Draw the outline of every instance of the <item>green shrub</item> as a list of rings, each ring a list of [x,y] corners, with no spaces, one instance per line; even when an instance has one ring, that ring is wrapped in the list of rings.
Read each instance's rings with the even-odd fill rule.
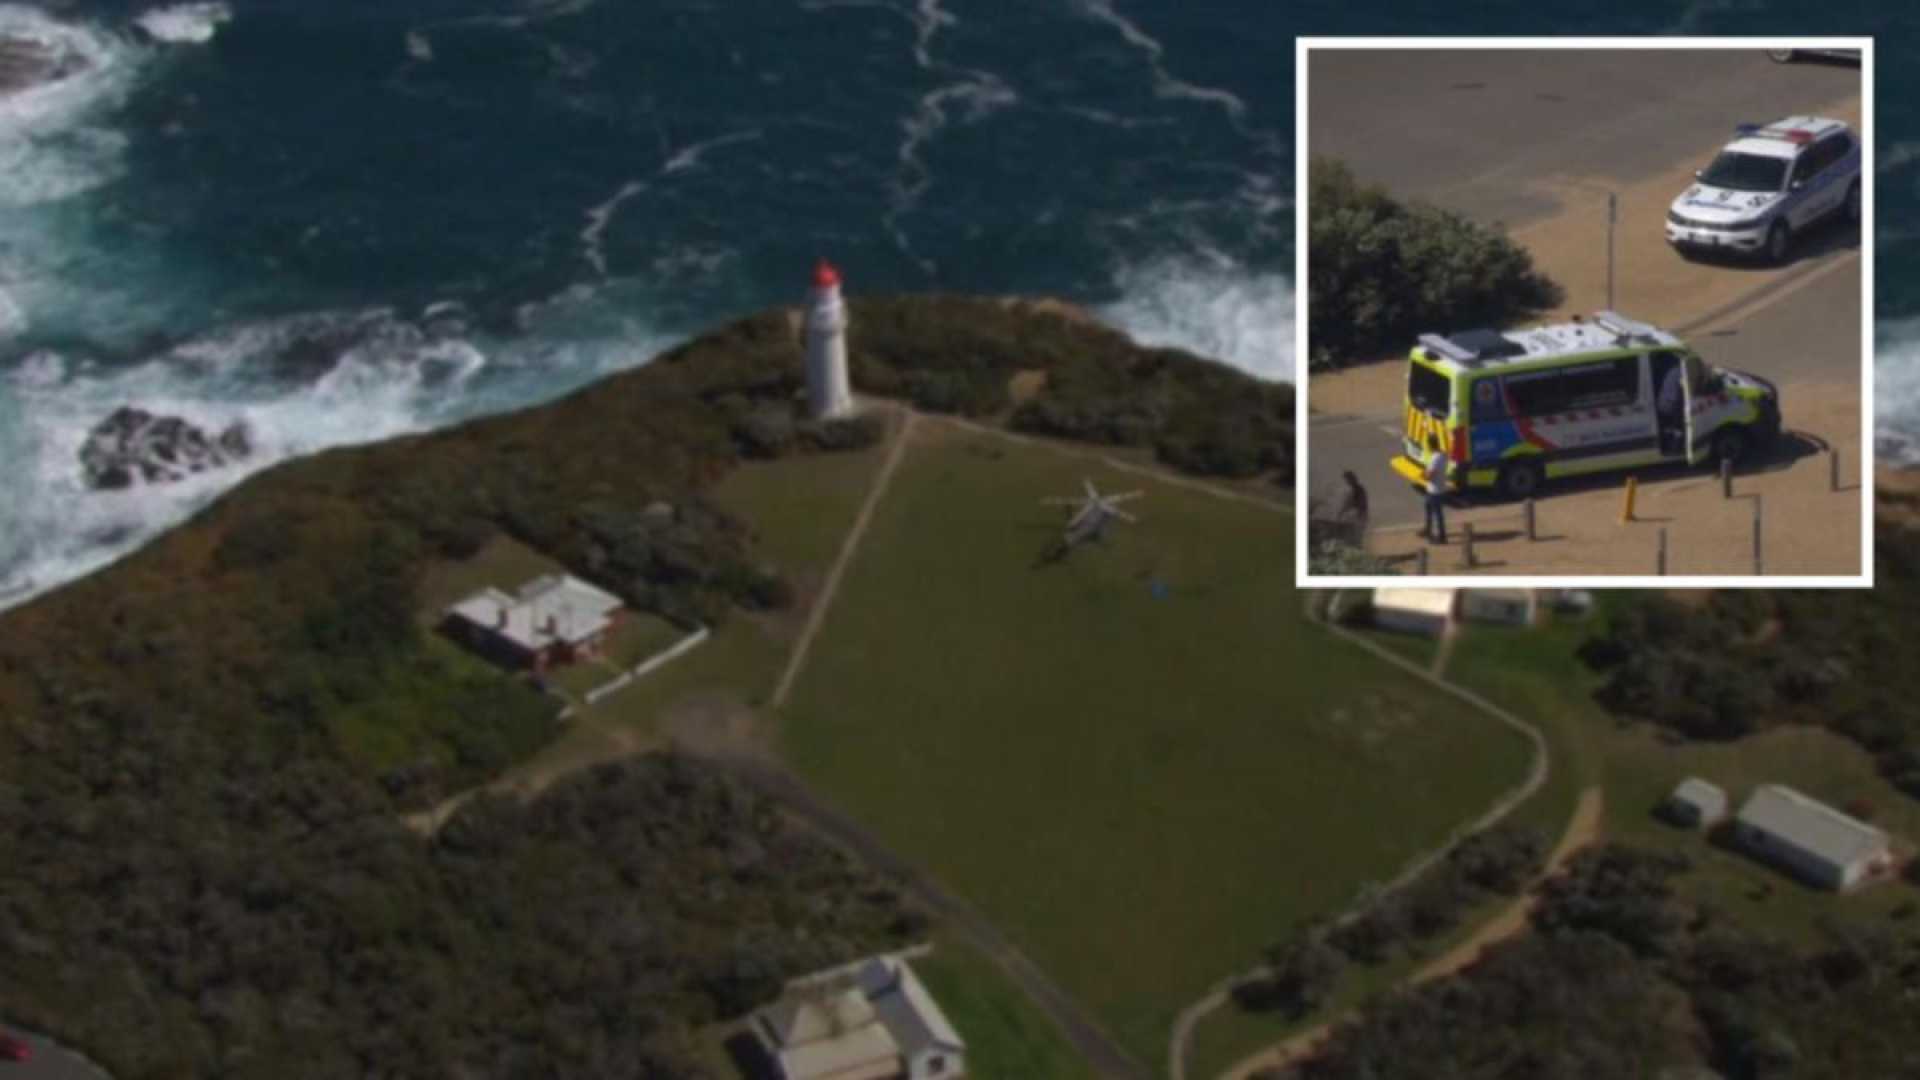
[[[1533,266],[1530,254],[1499,230],[1427,204],[1395,202],[1381,187],[1360,183],[1343,162],[1318,156],[1309,165],[1308,331],[1310,368],[1318,370],[1405,349],[1420,332],[1506,324],[1560,304],[1564,291]]]

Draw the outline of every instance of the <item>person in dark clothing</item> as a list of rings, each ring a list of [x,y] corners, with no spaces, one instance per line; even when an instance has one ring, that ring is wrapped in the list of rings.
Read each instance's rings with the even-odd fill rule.
[[[1337,516],[1338,519],[1351,524],[1357,542],[1363,541],[1367,530],[1369,515],[1368,493],[1351,470],[1347,470],[1342,474],[1348,488]]]
[[[1684,365],[1677,360],[1672,363],[1663,379],[1656,398],[1656,409],[1663,453],[1671,454],[1678,453],[1683,449],[1684,435],[1684,409],[1685,405],[1683,389]]]

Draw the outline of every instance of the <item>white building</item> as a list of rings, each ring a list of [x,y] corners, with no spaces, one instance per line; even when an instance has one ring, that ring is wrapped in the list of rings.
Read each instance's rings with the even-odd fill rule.
[[[1531,589],[1469,588],[1460,591],[1460,617],[1471,620],[1516,625],[1533,625],[1538,615],[1539,600],[1536,591]]]
[[[816,420],[845,418],[855,413],[849,381],[846,337],[847,317],[841,293],[839,272],[823,258],[815,268],[812,299],[805,318],[806,372],[809,415]]]
[[[622,616],[623,603],[614,595],[570,575],[547,574],[529,581],[512,595],[488,586],[447,609],[448,624],[474,648],[512,665],[542,671],[551,666],[599,655],[606,635]]]
[[[1891,869],[1890,839],[1886,833],[1783,785],[1766,785],[1758,788],[1742,807],[1736,819],[1736,836],[1744,847],[1819,886],[1836,890],[1850,890],[1868,877]]]
[[[1454,590],[1441,588],[1376,588],[1372,597],[1373,623],[1383,628],[1432,636],[1441,636],[1453,623],[1456,603]]]
[[[879,956],[794,981],[781,999],[754,1016],[751,1030],[770,1056],[782,1080],[941,1080],[965,1076],[965,1044],[903,957]]]
[[[1725,791],[1716,785],[1702,779],[1690,777],[1681,782],[1665,801],[1664,810],[1668,818],[1678,824],[1691,828],[1710,827],[1724,818],[1727,813],[1729,801]]]

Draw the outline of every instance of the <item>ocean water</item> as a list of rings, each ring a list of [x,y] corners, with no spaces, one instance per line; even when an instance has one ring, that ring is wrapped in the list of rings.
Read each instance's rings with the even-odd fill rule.
[[[1296,34],[1665,33],[1871,33],[1879,35],[1880,424],[1888,444],[1920,457],[1920,228],[1920,121],[1900,54],[1920,44],[1920,17],[1840,4],[1487,3],[1443,20],[1428,5],[1232,0],[358,0],[246,0],[182,4],[0,1],[0,34],[35,36],[74,58],[69,77],[0,102],[0,607],[121,557],[256,469],[288,457],[541,402],[647,358],[716,321],[801,297],[815,256],[833,257],[855,291],[954,290],[1061,295],[1149,342],[1182,345],[1270,379],[1292,375],[1292,41]],[[81,488],[74,455],[88,427],[121,403],[177,413],[214,428],[244,418],[262,447],[251,463],[176,486],[93,494]]]

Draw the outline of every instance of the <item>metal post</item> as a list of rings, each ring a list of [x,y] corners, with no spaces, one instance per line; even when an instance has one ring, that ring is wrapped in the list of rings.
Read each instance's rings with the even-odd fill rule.
[[[1840,479],[1841,467],[1839,450],[1835,447],[1830,454],[1830,491],[1837,493],[1840,489]]]
[[[1720,462],[1720,475],[1723,491],[1723,499],[1730,499],[1732,495],[1732,460],[1723,457]]]
[[[1472,522],[1466,522],[1464,526],[1464,554],[1466,567],[1471,568],[1477,566],[1477,562],[1474,547],[1474,534]]]
[[[1532,541],[1537,541],[1535,507],[1535,500],[1530,496],[1525,502],[1525,520],[1527,540]]]
[[[1418,574],[1425,577],[1429,572],[1429,549],[1423,546],[1418,551]]]
[[[1665,576],[1668,571],[1668,554],[1667,531],[1666,527],[1662,526],[1659,531],[1658,541],[1657,572],[1658,576]]]
[[[1753,532],[1753,549],[1754,573],[1757,577],[1763,573],[1762,542],[1762,500],[1760,495],[1756,493],[1754,497]]]
[[[1607,243],[1607,310],[1613,310],[1615,291],[1614,287],[1615,273],[1614,240],[1617,217],[1617,194],[1610,192],[1608,198]]]
[[[1626,481],[1623,507],[1620,520],[1623,525],[1633,520],[1635,499],[1637,488],[1636,478],[1629,476]]]

